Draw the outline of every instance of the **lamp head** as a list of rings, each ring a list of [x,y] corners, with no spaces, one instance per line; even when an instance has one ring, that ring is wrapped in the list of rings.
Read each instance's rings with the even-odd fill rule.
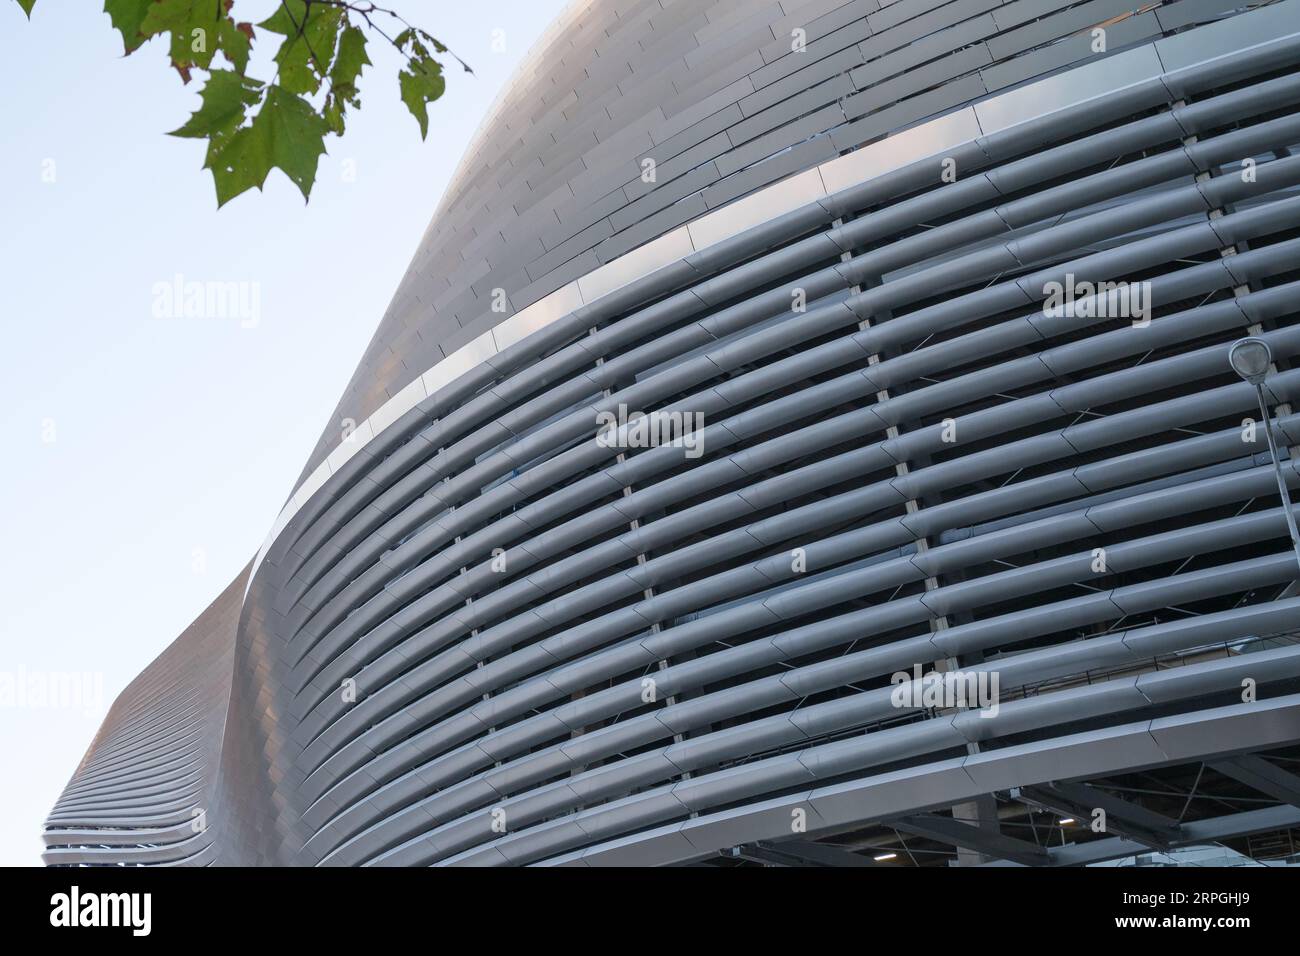
[[[1244,380],[1255,385],[1262,384],[1268,372],[1272,359],[1271,351],[1266,341],[1255,337],[1249,337],[1238,340],[1229,349],[1229,363],[1233,370]]]

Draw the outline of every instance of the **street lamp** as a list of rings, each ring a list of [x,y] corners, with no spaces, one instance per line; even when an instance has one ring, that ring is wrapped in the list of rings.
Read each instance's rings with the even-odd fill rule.
[[[1234,342],[1229,351],[1229,365],[1241,378],[1255,387],[1267,441],[1293,546],[1300,563],[1300,538],[1286,482],[1283,476],[1279,457],[1272,431],[1272,423],[1264,395],[1263,384],[1272,363],[1271,349],[1265,340],[1255,337],[1247,337]]]

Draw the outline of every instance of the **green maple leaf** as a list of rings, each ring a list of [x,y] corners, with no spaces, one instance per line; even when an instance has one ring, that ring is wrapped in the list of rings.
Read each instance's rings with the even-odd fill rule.
[[[194,67],[208,69],[220,43],[220,26],[229,19],[225,14],[226,4],[219,4],[214,0],[153,0],[140,25],[140,31],[148,37],[168,31],[171,35],[169,51],[173,65],[188,82],[188,70]]]
[[[304,19],[308,11],[305,0],[281,0],[275,12],[258,26],[267,30],[289,36],[299,33],[304,23]]]
[[[229,62],[242,74],[246,71],[254,34],[252,25],[248,23],[235,23],[231,18],[225,18],[218,27],[218,39],[220,48]]]
[[[316,93],[319,89],[321,80],[328,73],[343,22],[343,11],[336,7],[307,6],[302,0],[284,0],[276,12],[258,26],[267,31],[281,34],[286,37],[274,59],[278,67],[278,84],[291,93]]]
[[[420,125],[422,139],[427,138],[428,124],[427,103],[437,100],[445,90],[445,79],[442,74],[440,64],[426,56],[411,61],[407,69],[398,74],[401,98]]]
[[[242,127],[226,138],[211,143],[205,165],[212,170],[218,201],[219,208],[232,199],[254,187],[261,189],[270,170],[270,161],[265,138],[253,135],[251,127]]]
[[[266,104],[254,121],[253,128],[264,127],[271,146],[272,161],[299,187],[306,200],[314,181],[320,156],[325,153],[324,138],[328,129],[319,114],[301,97],[272,88],[269,92]]]
[[[409,59],[406,69],[399,73],[399,83],[401,98],[420,125],[422,139],[427,138],[428,123],[427,104],[439,98],[445,90],[445,79],[442,74],[441,64],[433,58],[424,42],[432,43],[437,51],[445,53],[446,47],[424,31],[409,27],[400,33],[393,42],[399,50],[408,51]]]
[[[121,33],[125,54],[130,54],[150,37],[141,31],[142,24],[154,0],[105,0],[104,10],[109,16],[113,26]]]
[[[329,72],[330,92],[324,108],[323,114],[332,131],[340,136],[344,133],[346,107],[361,107],[357,84],[364,66],[371,64],[366,51],[366,36],[360,29],[349,25],[344,29],[339,38],[337,54]]]
[[[17,0],[20,6],[29,19],[36,0]]]
[[[314,181],[320,155],[324,153],[324,137],[329,130],[327,123],[304,99],[277,86],[267,88],[265,103],[250,125],[238,129],[228,136],[212,141],[207,166],[212,169],[220,205],[253,187],[261,189],[272,168],[280,168],[299,188],[307,200]]]
[[[371,65],[366,49],[367,38],[359,28],[349,25],[343,31],[339,38],[337,55],[330,70],[329,79],[335,90],[355,97],[356,85],[364,66]]]
[[[170,34],[169,53],[173,65],[187,83],[193,68],[210,69],[215,53],[220,49],[241,74],[246,69],[254,31],[249,24],[236,24],[228,14],[234,0],[105,0],[105,10],[122,36],[125,53],[130,54],[147,40],[164,33]]]
[[[438,40],[426,32],[417,28],[408,28],[397,35],[393,42],[400,51],[410,45],[412,55],[418,58],[426,58],[430,56],[428,48],[424,44],[424,40],[433,45],[437,53],[448,53],[448,48]]]
[[[399,33],[393,42],[398,50],[403,50],[408,46],[412,47],[412,53],[419,56],[423,56],[428,55],[428,51],[422,44],[416,31],[411,27]]]
[[[169,134],[178,137],[211,139],[213,148],[221,141],[232,135],[244,124],[248,108],[256,104],[262,97],[263,84],[228,70],[213,70],[200,94],[202,102],[200,107],[183,126]]]

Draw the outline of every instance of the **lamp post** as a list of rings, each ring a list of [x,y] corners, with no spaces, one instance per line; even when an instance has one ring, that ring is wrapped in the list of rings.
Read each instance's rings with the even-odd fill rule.
[[[1263,384],[1272,361],[1271,349],[1265,340],[1255,337],[1247,337],[1234,342],[1229,351],[1229,365],[1241,378],[1255,387],[1265,433],[1293,546],[1300,563],[1300,538],[1287,485],[1282,472],[1279,456],[1272,431],[1272,424],[1263,389]]]

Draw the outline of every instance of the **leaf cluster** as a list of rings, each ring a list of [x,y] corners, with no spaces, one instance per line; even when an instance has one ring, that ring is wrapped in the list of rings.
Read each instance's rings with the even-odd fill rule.
[[[446,46],[393,11],[351,0],[281,0],[272,15],[258,24],[238,20],[232,10],[235,0],[105,0],[104,6],[128,56],[156,37],[166,42],[171,64],[186,84],[200,71],[205,73],[198,110],[172,136],[208,140],[204,165],[213,175],[219,207],[252,188],[262,189],[271,169],[279,168],[309,198],[327,136],[343,136],[350,113],[361,108],[360,83],[363,69],[373,65],[367,48],[372,35],[382,37],[400,56],[398,82],[401,99],[418,122],[423,139],[428,136],[428,104],[442,97],[446,86],[441,57],[450,56],[470,71]],[[247,75],[253,44],[275,42],[275,76],[268,82]],[[383,16],[403,27],[392,37],[374,21]],[[38,0],[16,0],[29,17]]]

